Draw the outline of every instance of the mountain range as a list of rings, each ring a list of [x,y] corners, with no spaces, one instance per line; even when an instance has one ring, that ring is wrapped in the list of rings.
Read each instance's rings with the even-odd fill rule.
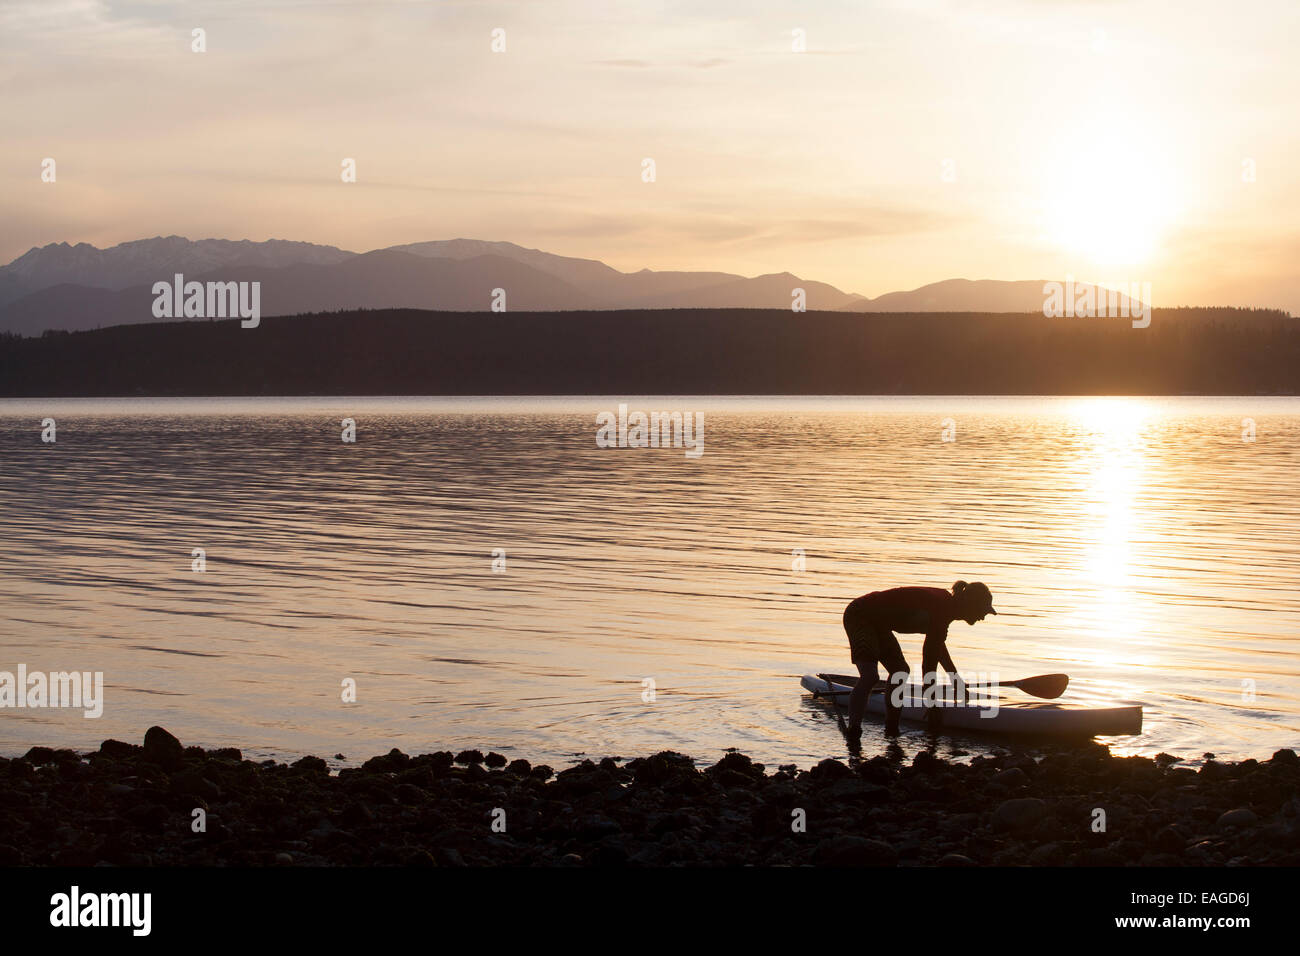
[[[153,285],[182,273],[186,281],[260,281],[262,316],[359,309],[417,308],[447,311],[485,311],[491,308],[494,289],[504,289],[508,311],[668,309],[790,308],[794,288],[804,289],[807,310],[866,312],[1041,312],[1044,300],[1043,281],[948,280],[871,299],[786,272],[749,277],[723,272],[642,270],[625,274],[597,260],[561,256],[505,242],[458,239],[413,243],[362,253],[312,243],[278,240],[259,242],[169,236],[137,240],[102,249],[86,243],[54,243],[32,249],[0,269],[0,331],[32,336],[48,329],[75,330],[155,321]]]

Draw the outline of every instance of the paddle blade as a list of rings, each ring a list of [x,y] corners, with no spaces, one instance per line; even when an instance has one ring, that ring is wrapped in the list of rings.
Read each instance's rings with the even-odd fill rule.
[[[1030,695],[1044,699],[1055,699],[1060,697],[1065,691],[1068,685],[1069,679],[1068,675],[1062,674],[1049,674],[1019,680],[1002,686],[1013,686]]]

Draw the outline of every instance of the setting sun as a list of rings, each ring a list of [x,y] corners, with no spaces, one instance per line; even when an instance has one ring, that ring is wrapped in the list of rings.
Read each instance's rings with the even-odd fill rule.
[[[1071,144],[1054,175],[1048,177],[1049,196],[1044,204],[1044,226],[1047,240],[1069,254],[1084,257],[1080,264],[1107,268],[1137,268],[1150,262],[1177,216],[1177,204],[1168,169],[1153,160],[1140,136],[1131,137],[1108,132],[1102,143]]]

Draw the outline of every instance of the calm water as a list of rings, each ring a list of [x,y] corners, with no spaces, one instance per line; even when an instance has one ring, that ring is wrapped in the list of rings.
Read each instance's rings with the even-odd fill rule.
[[[711,761],[732,745],[770,763],[843,756],[843,743],[824,709],[801,694],[800,673],[849,667],[840,616],[847,599],[877,587],[986,580],[1001,614],[975,627],[954,623],[948,645],[962,670],[996,670],[1006,678],[1061,671],[1072,675],[1065,701],[1141,703],[1147,710],[1144,736],[1110,741],[1117,752],[1262,756],[1299,742],[1300,399],[977,399],[625,399],[633,408],[705,412],[705,450],[596,448],[595,417],[620,399],[372,399],[0,401],[0,670],[103,670],[107,687],[102,719],[67,710],[0,710],[0,753],[19,754],[35,743],[92,748],[105,736],[136,740],[156,722],[190,743],[239,746],[252,756],[346,755],[349,763],[397,746],[410,753],[473,746],[560,764],[577,754],[633,756],[670,747]],[[357,443],[340,441],[341,418],[357,419]],[[40,421],[57,419],[57,443],[40,442]],[[919,637],[903,636],[904,652],[919,667]],[[341,702],[343,679],[356,680],[357,703]],[[206,572],[191,570],[192,548],[206,549]],[[864,751],[878,748],[878,722],[864,733]],[[493,572],[493,549],[505,549],[505,572]],[[642,702],[644,678],[657,685],[654,703]],[[1243,441],[1243,418],[1255,421],[1256,441]],[[925,734],[911,731],[904,749],[924,747]]]

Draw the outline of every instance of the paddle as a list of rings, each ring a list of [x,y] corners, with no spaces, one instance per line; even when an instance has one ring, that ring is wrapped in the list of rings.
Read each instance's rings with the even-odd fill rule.
[[[1055,699],[1061,697],[1068,685],[1069,677],[1063,673],[1036,676],[1008,682],[997,682],[977,685],[967,684],[967,690],[989,690],[997,688],[1012,688],[1017,689],[1029,695],[1044,699]],[[839,683],[835,675],[819,675],[826,679]],[[848,691],[833,691],[829,696],[837,696],[848,693]],[[887,685],[877,685],[873,692],[882,692]]]
[[[1008,682],[997,682],[981,685],[966,685],[969,689],[1016,688],[1029,695],[1044,699],[1055,699],[1061,697],[1068,685],[1069,679],[1068,675],[1062,674],[1049,674],[1036,676]]]
[[[848,727],[839,706],[838,698],[835,694],[828,695],[835,714],[836,719],[839,730],[848,738]]]

